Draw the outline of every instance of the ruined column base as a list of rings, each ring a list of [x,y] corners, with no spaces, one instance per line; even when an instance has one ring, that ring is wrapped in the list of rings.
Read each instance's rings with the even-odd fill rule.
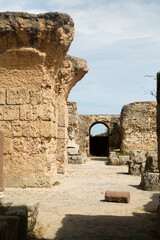
[[[158,172],[152,173],[154,172],[145,172],[141,174],[141,181],[140,185],[144,190],[151,191],[159,191],[160,189],[159,173]]]

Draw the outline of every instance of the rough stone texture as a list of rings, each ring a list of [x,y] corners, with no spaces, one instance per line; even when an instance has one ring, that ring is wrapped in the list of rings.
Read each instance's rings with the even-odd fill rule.
[[[118,192],[110,191],[106,191],[105,194],[105,200],[109,202],[114,202],[125,203],[129,203],[130,199],[130,193],[128,192]]]
[[[157,123],[157,130],[158,146],[158,164],[159,174],[160,172],[160,72],[158,72],[157,75],[157,119],[156,117]],[[157,223],[157,227],[159,234],[159,238],[160,236],[160,202],[159,205],[157,212],[157,219],[158,219]]]
[[[141,184],[140,182],[141,187],[145,190],[152,191],[158,190],[159,192],[160,188],[159,174],[158,167],[158,156],[157,151],[148,151],[147,153],[146,162],[144,170],[145,171],[141,173]]]
[[[0,234],[4,234],[5,238],[3,239],[7,240],[9,239],[5,236],[12,236],[12,239],[15,240],[23,239],[25,240],[27,236],[28,235],[32,236],[34,228],[36,224],[38,213],[39,203],[35,203],[33,202],[25,204],[26,203],[17,203],[5,201],[4,198],[0,205]],[[16,217],[18,224],[15,229],[15,222],[13,225],[12,220],[12,218],[15,219],[14,217]],[[4,226],[4,220],[7,224],[7,226]],[[9,221],[9,225],[8,227],[8,223]]]
[[[68,155],[77,155],[79,150],[79,148],[78,144],[76,144],[74,140],[70,141],[70,139],[67,144],[67,149]]]
[[[139,175],[144,171],[146,162],[146,151],[142,150],[134,150],[130,151],[129,169],[129,174],[138,176]]]
[[[109,129],[109,145],[110,149],[116,149],[120,147],[120,133],[119,124],[120,116],[118,115],[79,115],[78,118],[79,132],[78,139],[78,143],[80,148],[80,152],[87,152],[85,153],[89,154],[89,140],[90,130],[93,125],[97,123],[102,123],[108,127]]]
[[[129,155],[127,156],[128,155],[124,156],[119,156],[119,164],[124,165],[128,164],[129,160]]]
[[[121,113],[121,135],[122,139],[121,144],[121,151],[128,152],[131,150],[155,150],[157,149],[157,144],[156,123],[156,102],[136,102],[123,106]]]
[[[158,172],[158,155],[157,151],[148,151],[147,154],[145,169],[145,171],[152,172]]]
[[[0,193],[3,192],[4,188],[3,183],[3,150],[4,140],[4,136],[3,132],[0,132]],[[0,197],[1,199],[1,194]]]
[[[57,171],[63,173],[67,166],[67,151],[66,147],[67,139],[68,112],[66,100],[71,89],[84,75],[88,70],[86,62],[84,60],[66,55],[73,38],[74,32],[74,25],[72,20],[67,14],[55,13],[49,13],[36,15],[25,13],[17,13],[7,12],[5,13],[0,13],[0,81],[1,85],[0,94],[0,127],[4,134],[4,185],[8,187],[51,187],[56,178]]]
[[[116,152],[110,152],[109,154],[108,165],[118,165],[119,164],[119,160],[117,156],[116,157]]]
[[[150,191],[160,191],[160,184],[159,177],[159,173],[148,172],[144,172],[143,174],[142,172],[141,178],[141,182],[140,186],[145,190]]]
[[[79,155],[74,156],[73,154],[73,156],[71,155],[69,156],[68,157],[68,162],[71,164],[81,164],[85,163],[85,162],[82,156],[77,156]]]
[[[69,140],[75,140],[76,143],[77,141],[79,132],[78,127],[78,119],[77,104],[74,102],[67,102],[68,110],[68,134]]]

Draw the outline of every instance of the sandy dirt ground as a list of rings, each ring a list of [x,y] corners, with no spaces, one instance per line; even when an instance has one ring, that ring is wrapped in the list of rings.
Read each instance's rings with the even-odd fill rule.
[[[108,166],[105,159],[100,159],[96,158],[85,164],[81,165],[69,165],[67,175],[58,175],[57,181],[61,184],[60,185],[54,186],[50,189],[33,189],[29,188],[25,189],[14,189],[8,188],[5,192],[5,199],[9,201],[13,201],[18,204],[34,202],[39,202],[39,210],[35,232],[37,239],[64,240],[147,240],[158,239],[155,230],[155,212],[158,204],[159,194],[158,192],[152,192],[144,191],[139,188],[140,181],[140,177],[128,175],[128,166]],[[130,191],[131,199],[129,203],[122,203],[104,202],[104,195],[106,190],[115,191]]]

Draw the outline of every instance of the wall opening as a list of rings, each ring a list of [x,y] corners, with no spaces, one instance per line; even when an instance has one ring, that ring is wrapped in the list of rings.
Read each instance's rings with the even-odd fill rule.
[[[109,156],[109,127],[102,123],[96,123],[92,125],[90,129],[90,146],[89,151],[90,149],[90,154],[94,156]]]

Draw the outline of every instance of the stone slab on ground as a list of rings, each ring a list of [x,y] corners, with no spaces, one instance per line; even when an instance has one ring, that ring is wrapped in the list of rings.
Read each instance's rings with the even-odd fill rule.
[[[129,203],[130,199],[130,193],[128,192],[120,192],[110,191],[106,191],[105,194],[105,201],[110,202],[126,203]]]

